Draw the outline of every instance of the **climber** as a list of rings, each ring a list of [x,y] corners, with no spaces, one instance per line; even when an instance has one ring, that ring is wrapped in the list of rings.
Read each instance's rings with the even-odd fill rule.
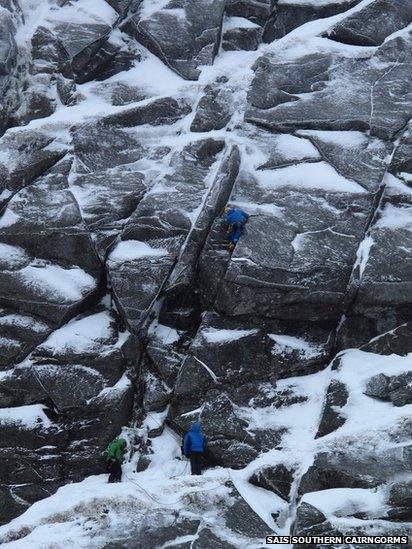
[[[249,215],[241,209],[230,207],[226,207],[225,211],[228,228],[227,234],[229,235],[230,242],[228,248],[232,253],[241,235],[243,226],[244,226],[249,218]]]
[[[121,481],[122,474],[122,470],[121,466],[123,462],[125,450],[126,450],[126,443],[125,439],[121,438],[115,438],[108,446],[105,452],[106,458],[107,468],[107,472],[110,473],[108,481],[110,483],[117,482]]]
[[[194,423],[191,428],[186,434],[184,438],[183,450],[186,457],[190,459],[191,467],[191,475],[201,475],[202,471],[202,463],[205,446],[205,439],[201,431],[201,427],[199,423]]]

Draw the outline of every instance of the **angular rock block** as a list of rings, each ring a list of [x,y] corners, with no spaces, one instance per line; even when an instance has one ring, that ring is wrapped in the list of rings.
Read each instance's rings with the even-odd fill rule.
[[[328,31],[328,36],[334,40],[348,44],[366,46],[378,46],[382,44],[387,37],[405,27],[412,22],[412,7],[408,0],[376,0],[360,10],[342,20]]]
[[[185,0],[178,2],[171,0],[162,9],[149,12],[148,16],[137,14],[128,23],[125,30],[134,36],[141,43],[156,55],[166,64],[184,78],[190,80],[197,80],[200,74],[199,65],[208,65],[212,64],[219,47],[223,14],[225,6],[224,0]]]
[[[411,34],[407,30],[386,42],[369,58],[359,57],[345,58],[335,54],[309,54],[289,62],[283,62],[264,57],[256,63],[256,75],[249,93],[249,100],[251,107],[246,113],[246,120],[276,131],[302,129],[333,130],[370,130],[371,135],[390,139],[405,126],[409,119],[408,106],[410,99],[410,91],[408,85],[411,57],[410,52]],[[293,94],[305,94],[301,99]]]
[[[265,24],[263,37],[265,42],[271,42],[274,40],[279,39],[298,27],[308,22],[332,16],[347,11],[356,5],[361,0],[347,0],[339,1],[329,0],[325,2],[307,1],[281,0],[273,4],[273,11]]]

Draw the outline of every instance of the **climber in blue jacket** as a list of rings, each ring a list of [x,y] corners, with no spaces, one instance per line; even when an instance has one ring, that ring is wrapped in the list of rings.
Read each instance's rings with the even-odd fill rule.
[[[249,218],[249,214],[240,209],[231,207],[226,207],[225,210],[226,218],[228,226],[228,233],[230,241],[228,249],[232,253],[241,235],[243,226],[244,226]]]
[[[205,439],[201,431],[201,427],[199,423],[194,423],[191,428],[186,434],[184,438],[183,449],[184,455],[190,459],[191,467],[191,475],[201,475],[202,471],[202,463],[205,446]]]

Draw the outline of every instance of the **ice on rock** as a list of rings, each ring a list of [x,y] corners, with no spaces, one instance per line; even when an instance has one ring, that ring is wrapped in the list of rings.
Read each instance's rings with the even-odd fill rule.
[[[410,271],[411,235],[411,12],[408,0],[0,0],[0,333],[0,544],[5,547],[127,547],[258,548],[269,534],[412,535],[410,522],[411,295]],[[190,463],[181,457],[182,434],[198,420],[207,439],[204,475],[190,476]],[[104,449],[119,435],[128,441],[121,483],[107,483]],[[251,214],[231,254],[224,208],[229,204]]]

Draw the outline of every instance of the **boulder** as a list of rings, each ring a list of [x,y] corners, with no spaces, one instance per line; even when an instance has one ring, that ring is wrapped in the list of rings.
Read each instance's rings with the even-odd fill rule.
[[[271,0],[227,0],[226,5],[226,13],[231,16],[243,17],[259,25],[263,26],[270,14],[271,10]]]
[[[338,409],[343,409],[347,402],[349,395],[346,385],[338,380],[332,380],[327,390],[325,403],[321,419],[316,437],[317,438],[324,436],[338,429],[345,423],[345,418]]]
[[[5,134],[0,140],[0,150],[5,161],[0,160],[1,190],[9,191],[10,194],[31,183],[42,174],[48,170],[62,158],[67,153],[67,147],[57,138],[50,135],[45,132],[27,129]]]
[[[262,29],[258,26],[253,27],[247,27],[231,28],[225,31],[222,37],[222,48],[227,51],[252,51],[257,50],[262,41]]]
[[[332,53],[316,54],[310,53],[288,62],[264,57],[259,60],[254,68],[256,74],[249,92],[249,102],[251,106],[246,113],[246,120],[273,130],[290,131],[297,129],[336,130],[370,130],[371,134],[389,140],[408,123],[407,107],[409,100],[408,80],[407,73],[410,62],[410,34],[406,31],[384,43],[370,58],[360,57],[345,58]],[[372,86],[374,110],[371,111],[370,92]],[[395,110],[393,101],[395,97],[397,106]],[[297,94],[306,94],[300,99]]]
[[[334,40],[348,44],[366,46],[380,46],[388,36],[398,31],[412,22],[412,8],[410,2],[403,0],[390,1],[386,0],[376,0],[360,10],[342,20],[334,26],[327,32],[328,36]]]
[[[191,125],[191,131],[198,132],[206,132],[220,129],[226,126],[230,120],[231,116],[230,107],[231,99],[231,95],[230,91],[221,86],[214,87],[209,85],[205,87],[204,94],[200,100],[197,107],[195,116]]]
[[[219,47],[223,14],[225,6],[225,0],[172,0],[159,10],[153,10],[146,16],[137,14],[128,21],[125,30],[156,55],[166,64],[184,78],[190,80],[197,80],[200,73],[198,66],[212,64]]]
[[[308,22],[332,16],[347,11],[357,4],[360,0],[345,0],[341,1],[327,0],[322,2],[310,1],[281,0],[277,2],[273,2],[273,11],[266,22],[264,29],[264,42],[270,42],[283,37],[290,32],[300,26]]]
[[[275,466],[266,466],[255,471],[249,479],[249,482],[254,485],[273,492],[286,501],[290,501],[290,493],[294,477],[294,469],[291,470],[281,463]]]

